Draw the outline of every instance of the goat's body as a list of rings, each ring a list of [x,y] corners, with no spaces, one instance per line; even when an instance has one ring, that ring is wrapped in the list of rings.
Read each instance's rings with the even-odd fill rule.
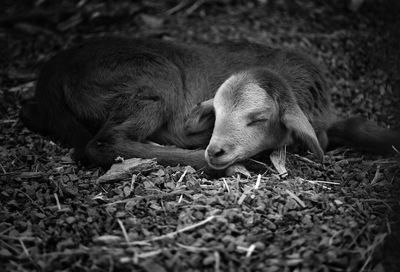
[[[117,156],[128,157],[156,158],[162,164],[189,164],[197,168],[206,166],[203,149],[209,143],[214,125],[212,118],[201,120],[194,133],[188,133],[185,122],[192,109],[200,102],[213,98],[218,89],[232,74],[261,67],[270,70],[279,75],[290,87],[298,104],[318,134],[322,134],[321,141],[333,122],[330,98],[321,70],[307,57],[295,52],[249,43],[190,46],[165,41],[121,38],[100,38],[64,51],[58,54],[45,64],[39,77],[34,98],[22,107],[20,116],[24,123],[32,130],[52,136],[69,146],[74,147],[78,158],[86,159],[99,165],[109,166]],[[152,141],[160,144],[175,147],[163,147],[147,144],[146,141]]]
[[[255,67],[268,67],[288,75],[288,79],[295,85],[300,81],[309,85],[310,92],[303,93],[304,87],[297,93],[299,102],[311,119],[317,119],[330,111],[329,95],[326,90],[320,70],[305,57],[295,53],[254,44],[230,44],[191,46],[152,40],[117,38],[100,38],[61,52],[46,63],[39,77],[34,99],[22,108],[21,117],[25,124],[33,130],[51,135],[77,150],[79,154],[100,165],[110,165],[116,156],[131,157],[156,157],[162,162],[170,164],[195,162],[195,166],[205,165],[200,152],[185,150],[178,148],[205,148],[211,136],[212,128],[200,133],[187,135],[184,128],[185,118],[197,103],[212,98],[220,85],[233,73]],[[164,145],[175,145],[177,149],[165,149],[145,144],[146,139]]]

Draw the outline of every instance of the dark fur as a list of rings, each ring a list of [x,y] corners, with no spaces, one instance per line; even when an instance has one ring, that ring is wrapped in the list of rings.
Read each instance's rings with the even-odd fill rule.
[[[327,150],[343,146],[354,147],[361,150],[377,154],[395,154],[394,146],[399,151],[400,143],[400,132],[388,130],[380,127],[374,122],[358,117],[353,117],[343,120],[338,120],[332,107],[330,99],[330,94],[325,81],[317,65],[309,61],[305,58],[299,67],[297,62],[274,70],[281,79],[288,84],[290,92],[282,90],[277,94],[272,93],[273,88],[270,88],[271,82],[265,82],[264,78],[270,78],[257,71],[255,74],[256,81],[266,90],[277,99],[282,111],[284,111],[288,108],[293,108],[293,103],[297,103],[310,121],[315,131],[322,149]]]
[[[44,65],[39,77],[34,98],[23,106],[20,116],[25,125],[34,131],[51,136],[74,148],[77,158],[107,167],[113,163],[116,156],[129,157],[156,158],[160,163],[173,165],[180,164],[189,164],[197,168],[205,167],[204,150],[196,148],[204,148],[208,143],[212,132],[213,117],[209,110],[205,117],[197,113],[197,128],[186,124],[194,117],[189,114],[196,104],[212,98],[220,85],[233,73],[255,67],[268,67],[287,75],[287,79],[299,87],[297,99],[302,109],[308,109],[309,117],[322,132],[328,129],[325,113],[331,113],[329,98],[321,72],[308,58],[296,53],[254,44],[230,44],[190,46],[155,40],[119,38],[100,38],[59,53]],[[164,145],[172,145],[177,147],[162,147],[144,143],[148,140]],[[339,129],[329,128],[340,137],[343,132],[346,136],[351,134]],[[303,81],[303,74],[308,75]]]

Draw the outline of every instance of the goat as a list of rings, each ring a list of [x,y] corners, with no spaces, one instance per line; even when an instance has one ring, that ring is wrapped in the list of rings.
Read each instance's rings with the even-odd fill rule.
[[[214,168],[221,168],[268,148],[272,149],[288,143],[292,131],[310,147],[320,158],[323,154],[323,148],[328,145],[327,133],[331,131],[337,139],[360,134],[345,122],[331,127],[332,112],[330,100],[323,75],[319,67],[307,57],[299,53],[252,43],[232,43],[197,45],[187,45],[158,40],[115,37],[95,39],[58,53],[44,65],[38,78],[34,97],[23,105],[20,114],[21,121],[31,130],[55,138],[63,144],[74,148],[74,159],[109,167],[118,156],[125,157],[156,158],[159,163],[166,165],[188,164],[198,169],[205,168],[208,164]],[[374,145],[378,142],[388,148],[389,142],[380,140],[382,133],[392,140],[392,132],[372,130],[370,135],[362,134],[367,144]],[[231,151],[233,146],[242,154],[221,164],[217,161]],[[225,133],[233,137],[231,142],[222,140]],[[246,105],[251,105],[252,113],[245,110]],[[151,145],[148,141],[155,142],[165,146]],[[244,118],[250,118],[250,123],[243,123]]]
[[[206,160],[209,166],[215,169],[223,169],[237,162],[253,156],[263,150],[273,150],[300,140],[322,161],[325,150],[347,145],[372,153],[386,154],[395,153],[393,147],[400,147],[400,133],[382,128],[373,122],[365,120],[359,117],[353,117],[343,120],[338,120],[332,108],[330,96],[323,78],[317,67],[312,62],[294,61],[298,56],[292,56],[291,60],[286,59],[285,65],[256,67],[244,70],[232,75],[219,87],[214,98],[198,104],[189,115],[186,130],[192,131],[202,127],[209,127],[213,115],[215,120],[212,136],[205,153]],[[208,120],[208,124],[202,124],[200,120]]]

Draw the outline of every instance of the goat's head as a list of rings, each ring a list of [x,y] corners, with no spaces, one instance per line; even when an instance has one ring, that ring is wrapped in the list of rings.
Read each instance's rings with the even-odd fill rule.
[[[223,169],[236,162],[250,157],[264,150],[277,148],[291,142],[292,133],[304,142],[322,160],[323,153],[314,130],[306,116],[299,106],[290,87],[283,78],[271,71],[263,69],[242,72],[233,75],[224,82],[217,91],[212,103],[208,102],[201,104],[205,107],[213,107],[215,114],[215,123],[213,133],[205,154],[206,160],[211,167],[217,169]]]

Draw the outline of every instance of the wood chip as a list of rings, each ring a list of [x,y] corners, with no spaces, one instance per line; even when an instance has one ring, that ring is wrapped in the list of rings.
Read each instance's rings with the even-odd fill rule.
[[[111,168],[102,176],[97,179],[97,183],[116,182],[114,181],[122,180],[127,178],[131,178],[132,174],[136,174],[144,171],[148,171],[153,170],[156,165],[156,161],[151,159],[131,158],[119,163],[113,164]]]

